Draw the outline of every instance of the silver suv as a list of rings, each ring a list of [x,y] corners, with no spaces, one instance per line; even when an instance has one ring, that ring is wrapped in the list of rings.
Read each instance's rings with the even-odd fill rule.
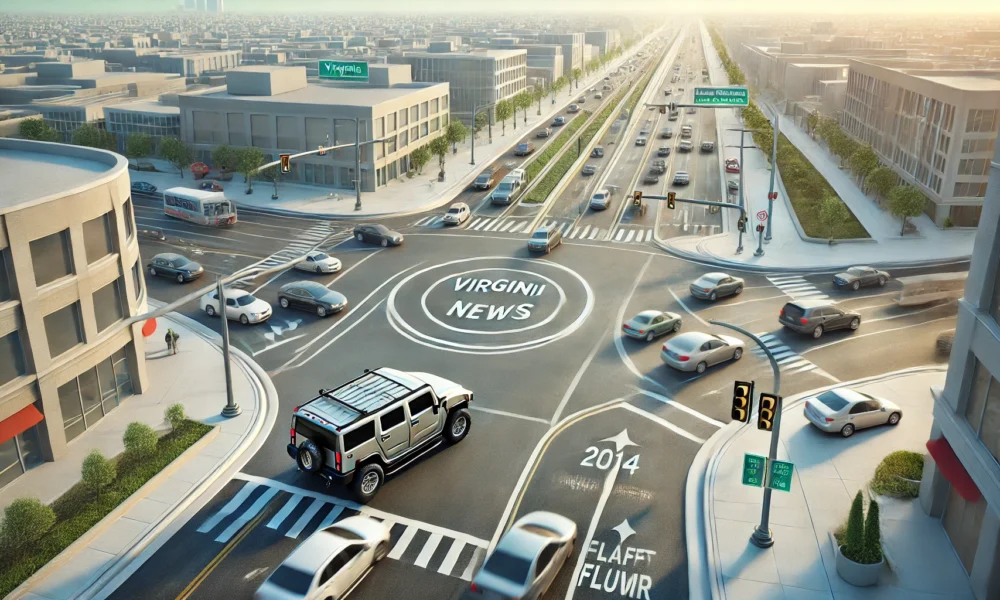
[[[318,396],[294,409],[291,427],[291,440],[286,449],[301,471],[322,476],[329,484],[336,480],[351,486],[360,502],[367,503],[377,494],[387,476],[407,466],[445,441],[458,444],[467,434],[472,423],[468,408],[474,394],[459,384],[428,373],[407,372],[384,367],[372,371],[366,369],[365,374],[333,390],[320,389]]]

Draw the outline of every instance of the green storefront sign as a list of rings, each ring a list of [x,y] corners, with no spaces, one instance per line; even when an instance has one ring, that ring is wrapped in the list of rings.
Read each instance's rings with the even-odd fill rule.
[[[343,81],[368,81],[369,75],[369,66],[367,62],[357,61],[319,60],[318,67],[319,79],[325,79]]]
[[[753,454],[745,453],[744,458],[742,476],[742,484],[748,486],[763,487],[767,461],[766,457]]]
[[[793,463],[776,460],[771,460],[769,466],[770,466],[767,487],[780,491],[789,492],[791,488],[793,470],[794,466]]]
[[[694,106],[747,106],[749,102],[749,98],[748,89],[744,87],[696,87],[694,90]]]

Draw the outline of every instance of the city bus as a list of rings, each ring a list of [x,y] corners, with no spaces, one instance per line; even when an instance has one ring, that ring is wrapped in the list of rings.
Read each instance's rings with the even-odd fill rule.
[[[896,278],[904,286],[895,301],[900,306],[916,306],[944,300],[954,300],[963,297],[968,272],[955,272],[953,273],[942,273]]]
[[[226,198],[224,193],[177,187],[169,189],[164,192],[164,211],[166,215],[203,225],[216,226],[231,226],[237,222],[236,208],[232,202]]]

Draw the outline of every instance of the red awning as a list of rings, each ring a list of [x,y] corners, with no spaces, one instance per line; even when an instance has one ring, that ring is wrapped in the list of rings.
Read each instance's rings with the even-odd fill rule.
[[[954,452],[946,438],[931,439],[926,443],[926,447],[944,477],[951,483],[962,498],[969,502],[975,502],[979,500],[981,494],[979,489]]]
[[[34,405],[29,405],[8,418],[0,422],[0,443],[4,443],[40,422],[44,419],[43,415],[36,409]]]

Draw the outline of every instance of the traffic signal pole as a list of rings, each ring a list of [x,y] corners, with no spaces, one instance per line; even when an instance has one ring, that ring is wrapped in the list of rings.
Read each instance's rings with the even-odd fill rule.
[[[768,456],[769,461],[777,460],[777,452],[780,433],[781,414],[780,389],[780,372],[778,363],[768,347],[757,336],[738,326],[721,321],[711,320],[708,323],[737,331],[752,340],[765,354],[771,366],[774,380],[774,396],[779,398],[774,410],[774,417]],[[760,525],[756,526],[750,539],[751,543],[760,548],[770,548],[774,543],[769,524],[771,498],[772,488],[764,486]]]
[[[742,253],[742,235],[747,225],[746,213],[744,207],[725,202],[721,202],[702,200],[683,198],[677,197],[675,193],[669,192],[673,196],[655,195],[649,195],[645,194],[640,191],[635,191],[633,197],[637,200],[646,199],[659,200],[673,202],[681,202],[730,210],[738,210],[740,215],[738,222],[738,226],[740,234],[739,243],[736,254]]]

